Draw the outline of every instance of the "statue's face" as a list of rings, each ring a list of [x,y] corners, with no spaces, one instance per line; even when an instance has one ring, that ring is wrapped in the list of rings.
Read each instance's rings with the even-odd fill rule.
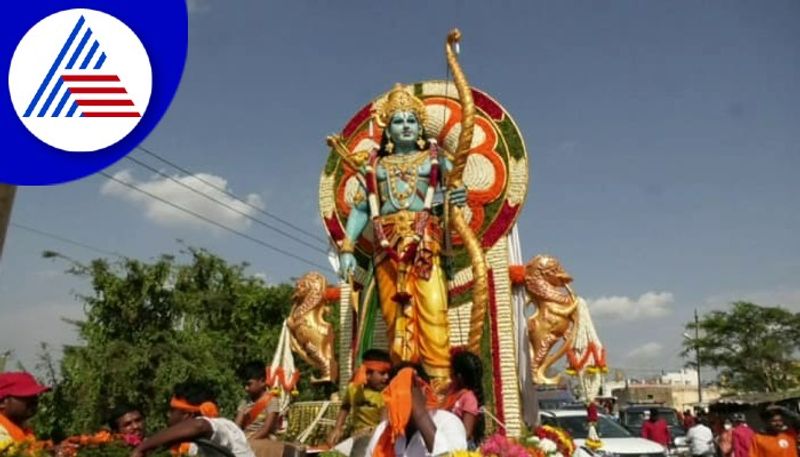
[[[399,146],[413,146],[420,135],[421,130],[421,126],[414,112],[408,111],[401,111],[393,114],[388,127],[388,133],[393,143]]]

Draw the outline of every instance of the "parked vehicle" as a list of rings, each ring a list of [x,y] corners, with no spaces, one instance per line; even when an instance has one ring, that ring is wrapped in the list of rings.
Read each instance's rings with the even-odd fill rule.
[[[579,448],[575,456],[640,457],[667,457],[667,451],[659,444],[633,435],[627,430],[612,420],[609,416],[599,415],[596,427],[597,432],[603,442],[603,447],[595,452],[584,446],[588,435],[587,411],[583,410],[549,410],[540,412],[540,424],[561,427],[570,434]]]
[[[575,397],[568,389],[562,388],[551,389],[539,390],[537,393],[538,404],[539,410],[552,410],[563,409],[567,405],[579,403]]]
[[[641,436],[642,425],[649,414],[650,409],[655,408],[659,411],[659,418],[666,420],[672,439],[672,445],[679,455],[689,455],[689,450],[685,439],[686,433],[675,409],[660,405],[643,405],[631,405],[621,409],[619,413],[620,423],[623,426],[635,436]]]

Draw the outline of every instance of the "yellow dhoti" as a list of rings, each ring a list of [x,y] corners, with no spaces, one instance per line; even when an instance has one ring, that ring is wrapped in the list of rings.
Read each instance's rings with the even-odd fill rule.
[[[427,373],[433,377],[441,379],[449,377],[450,348],[447,309],[447,291],[445,277],[440,264],[440,229],[437,218],[430,215],[425,223],[424,233],[413,262],[399,263],[387,255],[376,258],[376,277],[381,308],[387,326],[391,357],[394,363],[402,361],[421,362]],[[416,232],[413,228],[422,214],[406,211],[380,217],[392,245],[401,255],[413,241]],[[411,297],[405,304],[395,300],[399,288]]]

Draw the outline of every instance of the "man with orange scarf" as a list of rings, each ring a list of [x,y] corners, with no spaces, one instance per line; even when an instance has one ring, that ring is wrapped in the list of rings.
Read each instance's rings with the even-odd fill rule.
[[[383,417],[384,403],[382,392],[388,382],[391,369],[390,356],[388,352],[378,349],[369,349],[363,353],[362,358],[363,362],[346,390],[339,415],[336,421],[334,428],[328,438],[328,445],[332,447],[337,444],[342,436],[346,419],[352,412],[352,438],[338,445],[336,449],[346,455],[362,455],[372,433]]]
[[[443,410],[437,409],[438,401],[430,385],[428,376],[420,366],[401,364],[391,382],[383,393],[387,416],[377,427],[368,445],[366,455],[370,457],[415,457],[432,456],[467,449],[466,433],[462,422],[456,415]]]
[[[12,442],[17,443],[36,440],[33,432],[26,427],[26,423],[36,412],[38,405],[38,397],[50,388],[40,385],[32,375],[26,372],[8,372],[0,374],[0,443]]]
[[[242,430],[231,420],[220,418],[211,386],[201,383],[187,383],[176,385],[170,404],[168,419],[169,428],[165,429],[146,439],[134,449],[131,457],[141,457],[153,450],[170,445],[176,454],[203,455],[208,447],[223,448],[236,457],[255,457]],[[209,444],[198,446],[194,444],[198,440],[207,440]]]

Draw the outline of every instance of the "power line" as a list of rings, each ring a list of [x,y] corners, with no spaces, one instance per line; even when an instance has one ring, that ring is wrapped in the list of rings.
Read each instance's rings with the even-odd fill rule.
[[[322,238],[315,234],[293,224],[263,209],[251,204],[225,189],[220,187],[215,184],[197,176],[189,170],[169,160],[164,158],[148,149],[142,146],[137,146],[138,149],[156,159],[178,170],[187,175],[193,176],[198,180],[209,186],[242,203],[262,214],[291,228],[326,245],[328,244],[328,240]]]
[[[327,254],[327,251],[296,237],[291,234],[252,216],[249,214],[236,208],[189,185],[149,165],[130,156],[124,157],[140,166],[174,182],[179,185],[203,197],[214,202],[251,220],[292,240],[307,247],[323,254]],[[204,181],[193,174],[191,177]],[[256,206],[250,205],[254,208]]]
[[[51,233],[18,223],[11,222],[9,225],[33,233],[69,244],[73,245],[105,255],[115,257],[125,258],[127,257],[116,252],[106,250],[73,240]]]
[[[127,182],[110,175],[106,171],[101,171],[100,174],[108,179],[148,196],[178,210],[186,213],[215,226],[235,234],[281,254],[295,259],[306,264],[328,271],[333,271],[330,267],[322,265],[272,245],[238,230],[217,222],[205,216],[176,204]]]

